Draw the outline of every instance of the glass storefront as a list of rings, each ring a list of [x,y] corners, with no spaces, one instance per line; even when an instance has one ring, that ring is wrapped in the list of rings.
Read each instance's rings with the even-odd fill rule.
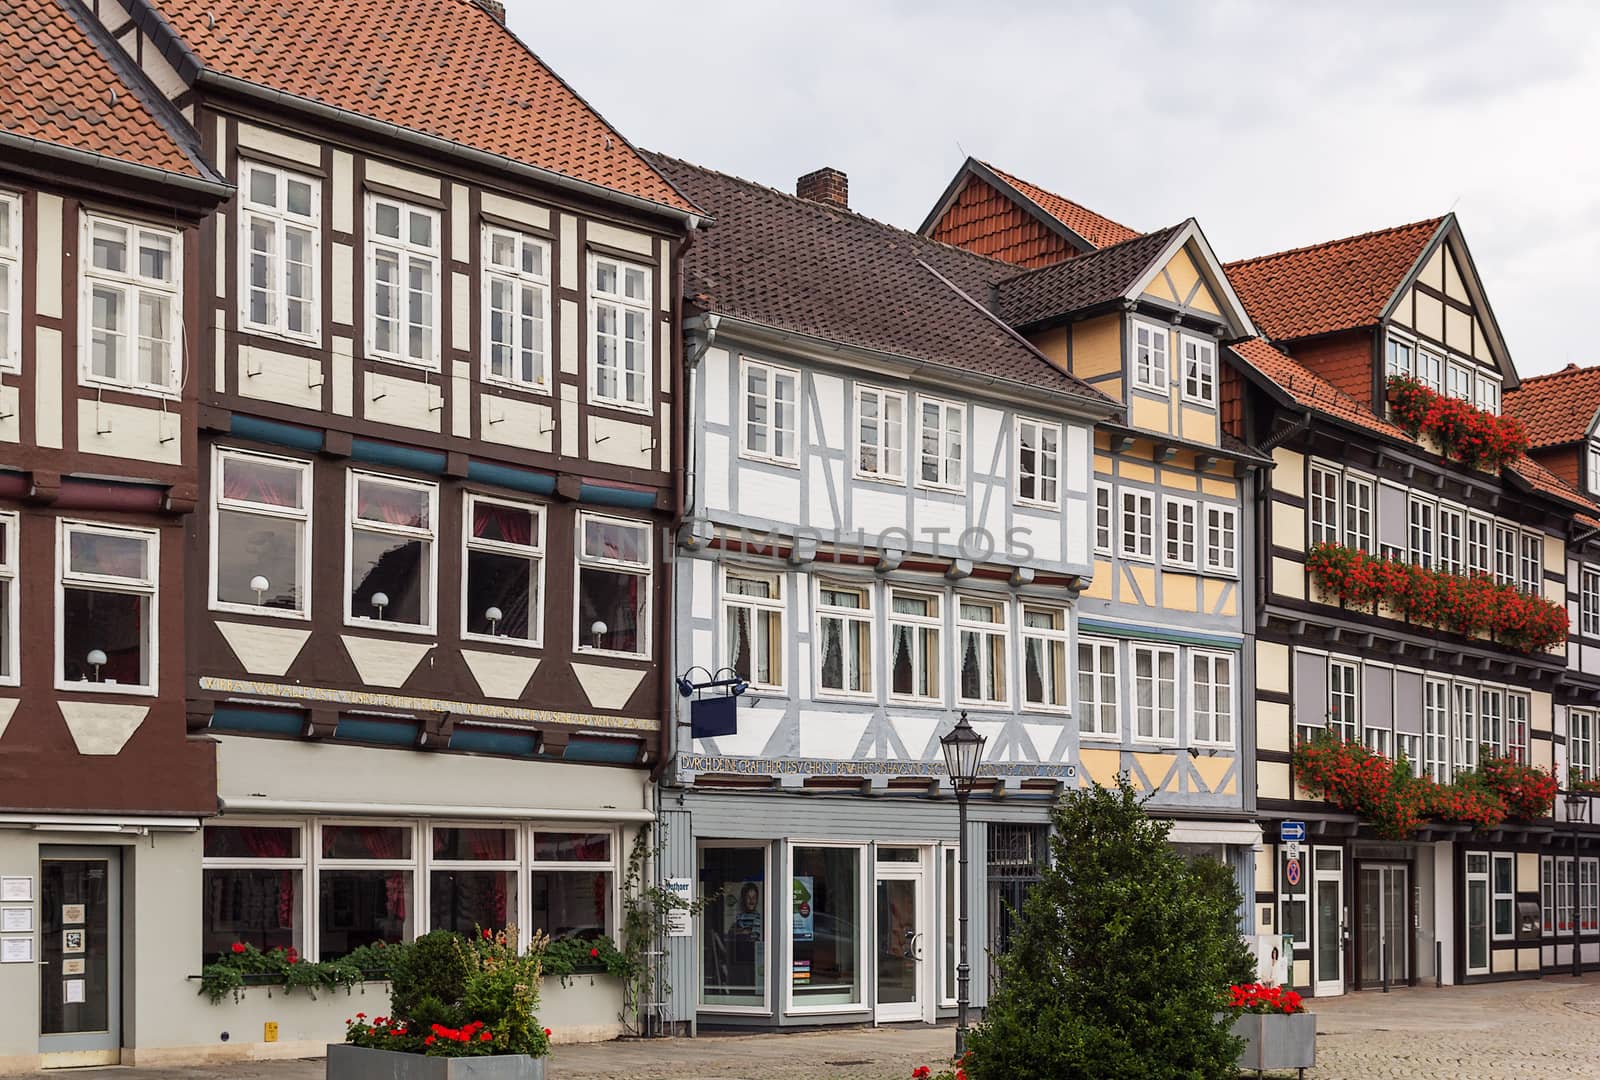
[[[793,1007],[799,1008],[861,1004],[861,849],[797,846],[792,849],[791,968],[789,974]]]
[[[701,914],[701,1005],[709,1007],[762,1007],[766,1005],[768,933],[767,847],[704,847],[700,853],[700,894],[709,900]]]

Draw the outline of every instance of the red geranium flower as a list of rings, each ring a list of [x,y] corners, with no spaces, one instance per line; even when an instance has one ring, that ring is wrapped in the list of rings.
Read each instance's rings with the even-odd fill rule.
[[[231,947],[233,954],[241,954],[247,951],[247,947],[244,943],[234,942]]]
[[[600,953],[597,947],[592,947],[590,951],[590,958],[599,958]]]

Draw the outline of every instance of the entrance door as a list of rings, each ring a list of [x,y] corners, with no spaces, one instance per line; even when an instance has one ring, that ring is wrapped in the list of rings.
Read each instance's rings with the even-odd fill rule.
[[[926,915],[924,899],[924,874],[920,849],[879,848],[876,876],[876,1020],[882,1021],[924,1020],[925,987]]]
[[[1363,989],[1382,986],[1387,978],[1388,985],[1405,985],[1409,978],[1409,925],[1407,916],[1408,868],[1403,864],[1361,864],[1358,875],[1359,919],[1359,960],[1358,983]]]
[[[1318,996],[1340,995],[1344,990],[1344,897],[1342,863],[1342,850],[1319,847],[1313,850],[1314,930],[1314,993]]]
[[[45,1067],[115,1064],[120,1061],[121,969],[120,853],[116,849],[49,847],[42,849],[40,869],[40,1050]]]

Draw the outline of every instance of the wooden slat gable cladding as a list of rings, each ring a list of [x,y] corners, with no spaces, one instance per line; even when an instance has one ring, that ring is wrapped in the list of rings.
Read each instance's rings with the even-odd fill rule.
[[[1046,266],[1077,255],[1079,251],[992,185],[973,179],[967,183],[955,201],[938,220],[929,234],[932,239],[1026,268]]]

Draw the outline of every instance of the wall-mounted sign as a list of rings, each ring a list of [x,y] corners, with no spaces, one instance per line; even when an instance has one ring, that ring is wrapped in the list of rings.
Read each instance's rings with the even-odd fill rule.
[[[6,907],[0,909],[0,932],[30,932],[34,929],[33,922],[33,907]]]
[[[85,974],[85,959],[81,958],[68,958],[61,961],[62,969],[62,974],[65,976]]]
[[[1285,820],[1280,822],[1280,842],[1305,842],[1307,835],[1305,821],[1297,821]]]
[[[83,953],[85,949],[85,931],[81,928],[67,929],[62,931],[62,953]]]
[[[1302,864],[1300,858],[1296,857],[1285,861],[1285,880],[1291,888],[1299,887],[1302,877]]]
[[[66,925],[81,924],[86,921],[86,904],[64,904],[62,908],[61,922]]]
[[[11,938],[0,938],[0,963],[32,963],[34,958],[33,949],[33,940],[32,936]]]
[[[33,878],[26,876],[0,876],[0,901],[11,902],[31,902],[33,898]]]
[[[667,890],[684,906],[675,906],[670,909],[667,918],[667,937],[692,937],[692,926],[688,907],[693,900],[691,879],[686,877],[674,877],[667,880]]]

